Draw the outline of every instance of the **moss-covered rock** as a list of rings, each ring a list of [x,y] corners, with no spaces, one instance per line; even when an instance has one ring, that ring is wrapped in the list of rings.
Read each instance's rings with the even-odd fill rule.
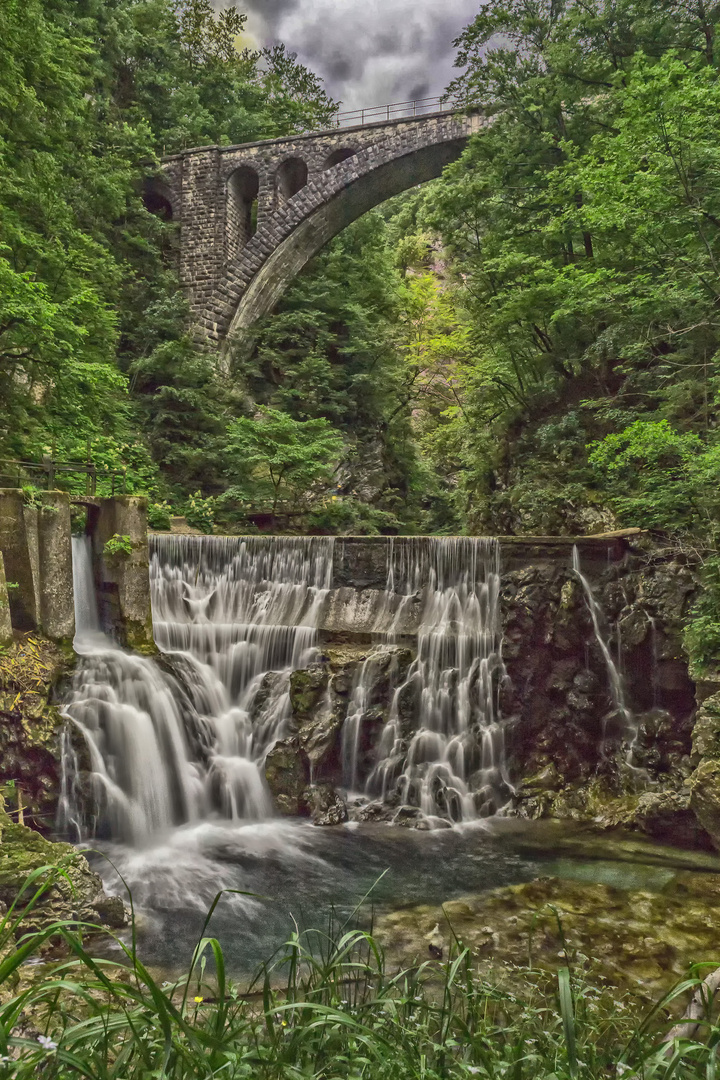
[[[293,710],[293,729],[297,736],[299,744],[308,757],[313,778],[318,780],[336,779],[340,756],[340,733],[345,714],[345,703],[338,701],[337,693],[329,686],[333,674],[331,665],[326,661],[306,669],[297,670],[292,673],[290,683],[290,699]]]
[[[19,933],[45,926],[57,920],[78,919],[117,928],[125,925],[127,920],[124,904],[120,898],[106,896],[100,878],[90,868],[86,859],[69,844],[52,842],[33,830],[12,822],[6,814],[0,813],[3,827],[0,848],[0,902],[8,908],[20,894],[29,874],[44,868],[48,869],[39,880],[53,880],[52,886],[43,894],[38,904],[21,924]],[[18,908],[22,911],[39,885],[38,881],[20,897]]]
[[[63,680],[69,675],[75,660],[72,650],[31,633],[23,636],[0,654],[0,784],[5,785],[9,811],[17,816],[19,794],[26,822],[46,832],[52,829],[56,811],[60,771],[60,750],[59,731],[63,723],[58,704]]]
[[[689,780],[690,794],[690,805],[697,819],[710,836],[716,848],[720,851],[720,759],[708,758],[701,762]]]
[[[310,781],[310,763],[307,755],[300,745],[296,735],[276,743],[268,753],[265,762],[265,775],[276,809],[280,814],[288,816],[307,815],[309,810],[305,796],[305,791]]]
[[[692,740],[692,761],[697,766],[703,758],[720,758],[720,691],[704,699],[698,708],[693,729]]]

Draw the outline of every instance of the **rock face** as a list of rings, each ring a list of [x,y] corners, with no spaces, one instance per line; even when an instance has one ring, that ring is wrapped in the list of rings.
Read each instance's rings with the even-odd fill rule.
[[[340,743],[340,730],[345,716],[344,697],[338,694],[333,685],[334,674],[328,663],[319,663],[309,668],[292,672],[290,684],[290,700],[293,712],[292,729],[309,762],[310,777],[318,781],[337,775],[339,767]]]
[[[62,722],[57,701],[60,696],[58,688],[71,669],[74,659],[70,651],[37,635],[29,634],[17,641],[0,655],[0,784],[4,785],[11,809],[17,813],[19,800],[27,823],[44,832],[52,831],[54,822],[60,774],[60,729]]]
[[[507,771],[514,791],[509,811],[527,817],[557,816],[593,820],[609,828],[620,824],[674,842],[707,848],[715,774],[708,765],[696,771],[708,755],[720,757],[720,719],[715,723],[712,702],[699,715],[693,743],[696,697],[682,645],[682,631],[696,586],[693,571],[675,552],[637,536],[578,539],[581,571],[591,585],[599,625],[595,626],[587,592],[573,567],[573,541],[540,538],[500,540],[503,675],[498,690],[504,733]],[[323,653],[310,668],[292,673],[290,692],[292,711],[288,744],[280,748],[292,788],[286,801],[295,806],[308,782],[361,791],[378,762],[392,705],[396,722],[393,753],[401,759],[418,724],[420,686],[405,679],[414,657],[422,593],[403,598],[402,618],[392,646],[378,629],[389,612],[398,612],[398,598],[388,591],[388,540],[351,537],[336,545],[331,593],[320,625]],[[423,817],[386,792],[384,805],[352,803],[349,814],[361,820],[389,819],[420,828]],[[623,679],[624,702],[612,694],[607,654],[613,659]],[[301,761],[294,773],[287,758],[297,746]],[[406,541],[396,540],[396,554]],[[352,716],[355,727],[342,726]]]
[[[265,762],[265,775],[277,812],[287,816],[305,815],[307,811],[307,804],[303,794],[309,783],[310,775],[309,760],[297,737],[293,736],[277,742],[267,755]]]
[[[690,568],[669,552],[639,541],[618,561],[608,560],[603,567],[590,558],[582,568],[590,576],[602,619],[601,632],[622,674],[629,720],[622,717],[611,694],[608,667],[597,642],[586,597],[578,579],[556,563],[548,561],[510,571],[503,579],[505,626],[504,656],[508,675],[501,698],[504,715],[512,717],[507,736],[510,775],[516,780],[515,812],[528,817],[558,816],[593,820],[609,828],[621,824],[678,844],[709,847],[708,831],[691,806],[690,787],[692,737],[695,714],[695,694],[680,636],[696,584]]]
[[[503,575],[504,639],[503,651],[508,677],[502,692],[503,714],[515,718],[508,731],[511,776],[538,776],[551,764],[556,774],[555,789],[570,781],[586,779],[607,765],[606,758],[622,738],[622,727],[611,695],[607,666],[595,638],[590,612],[580,584],[561,564],[545,561]],[[590,564],[597,601],[604,617],[603,631],[612,656],[621,655],[627,703],[637,729],[632,740],[631,765],[659,780],[683,768],[687,775],[695,697],[681,643],[681,630],[694,585],[690,570],[661,551],[639,552],[601,569]]]
[[[692,759],[696,767],[688,779],[689,794],[689,805],[697,820],[707,832],[716,848],[720,851],[720,691],[703,701],[698,711],[693,732]]]

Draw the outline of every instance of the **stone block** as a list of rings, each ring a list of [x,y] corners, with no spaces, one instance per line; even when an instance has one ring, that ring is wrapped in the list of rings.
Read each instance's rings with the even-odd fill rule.
[[[41,504],[37,512],[38,559],[39,566],[38,585],[40,620],[44,634],[52,640],[72,639],[75,631],[71,533],[70,500],[67,493],[52,491],[40,495]]]
[[[9,592],[10,611],[13,628],[22,631],[38,630],[39,616],[35,580],[36,568],[34,564],[36,557],[31,549],[32,544],[28,538],[23,491],[19,489],[1,489],[0,494],[0,550],[3,556],[6,580],[14,586]]]

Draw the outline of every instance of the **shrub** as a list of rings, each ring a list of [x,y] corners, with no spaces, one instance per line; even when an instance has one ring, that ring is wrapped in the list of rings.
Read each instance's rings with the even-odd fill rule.
[[[127,558],[132,552],[132,542],[129,535],[115,534],[106,541],[103,550],[104,555],[110,559]]]
[[[155,503],[151,501],[148,505],[148,524],[150,528],[158,530],[169,531],[171,527],[171,522],[172,508],[169,503],[165,501]]]
[[[205,534],[212,534],[214,529],[216,501],[213,497],[203,498],[201,491],[197,492],[189,498],[184,509],[184,514],[189,525]]]

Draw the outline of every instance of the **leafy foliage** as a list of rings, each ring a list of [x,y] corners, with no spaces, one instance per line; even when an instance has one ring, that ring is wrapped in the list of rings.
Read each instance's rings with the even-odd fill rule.
[[[255,505],[271,505],[271,513],[275,516],[280,507],[294,511],[323,496],[342,448],[342,438],[323,417],[301,421],[295,420],[286,413],[262,406],[253,418],[239,418],[229,425],[226,452],[232,477],[237,481],[225,494],[225,500],[246,500]]]
[[[98,464],[129,469],[129,489],[181,498],[200,483],[217,484],[221,469],[213,452],[238,404],[220,384],[208,359],[198,354],[187,336],[188,312],[164,257],[172,244],[174,226],[147,210],[140,195],[144,180],[156,171],[157,154],[199,143],[237,141],[276,136],[327,122],[335,107],[316,78],[281,46],[257,52],[243,47],[244,17],[232,6],[216,14],[208,0],[114,0],[52,0],[7,1],[0,12],[4,55],[0,81],[0,389],[4,407],[0,423],[0,455],[36,460],[54,446],[57,458],[84,458],[89,439]]]
[[[117,559],[127,557],[132,554],[132,541],[130,536],[116,533],[109,538],[104,545],[103,550],[104,555],[111,559]]]

